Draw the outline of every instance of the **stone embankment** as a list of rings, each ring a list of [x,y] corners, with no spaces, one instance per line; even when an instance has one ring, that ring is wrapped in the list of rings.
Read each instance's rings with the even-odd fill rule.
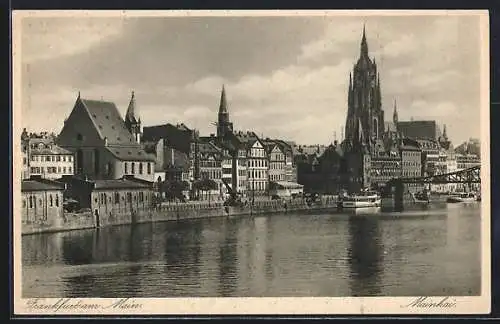
[[[22,224],[22,234],[28,234],[74,230],[82,229],[97,228],[108,226],[167,221],[177,221],[194,219],[224,217],[232,217],[299,212],[303,213],[320,211],[325,210],[335,210],[337,207],[337,197],[333,196],[326,196],[315,202],[308,203],[302,199],[286,200],[287,201],[275,200],[263,200],[241,207],[224,206],[222,202],[201,202],[179,203],[163,203],[157,206],[141,210],[135,210],[132,212],[120,212],[110,211],[108,215],[102,215],[96,216],[89,211],[78,213],[64,213],[63,219],[55,224],[47,224],[43,222],[26,224]]]

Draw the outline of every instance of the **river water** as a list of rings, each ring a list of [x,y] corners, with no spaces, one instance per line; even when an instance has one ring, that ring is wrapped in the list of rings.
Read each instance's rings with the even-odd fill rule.
[[[438,209],[360,216],[353,216],[331,213],[315,214],[291,214],[230,218],[223,218],[110,227],[98,230],[89,230],[22,236],[23,263],[22,284],[23,297],[264,297],[298,297],[454,295],[480,295],[481,278],[480,205],[448,205],[447,209]]]

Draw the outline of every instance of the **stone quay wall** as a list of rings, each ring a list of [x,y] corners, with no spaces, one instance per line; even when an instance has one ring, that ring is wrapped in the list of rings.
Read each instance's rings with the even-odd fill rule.
[[[253,206],[249,203],[245,206],[241,207],[225,206],[220,202],[163,203],[154,207],[136,210],[132,213],[128,212],[116,213],[111,213],[108,215],[99,215],[99,220],[90,210],[85,212],[77,213],[69,213],[65,212],[62,217],[62,221],[57,223],[57,225],[46,223],[42,221],[22,224],[22,235],[39,233],[65,231],[120,225],[167,221],[177,221],[195,219],[222,217],[233,217],[259,215],[280,213],[307,212],[316,212],[324,210],[332,210],[337,208],[337,197],[333,196],[325,196],[315,202],[309,203],[301,199],[297,199],[284,201],[276,200],[267,200],[255,201]]]

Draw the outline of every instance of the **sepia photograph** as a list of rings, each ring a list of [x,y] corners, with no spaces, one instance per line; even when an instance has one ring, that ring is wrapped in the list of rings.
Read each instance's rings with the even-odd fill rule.
[[[489,30],[488,11],[282,11],[14,11],[12,16],[13,94],[13,247],[15,312],[29,315],[84,314],[478,314],[490,311]]]

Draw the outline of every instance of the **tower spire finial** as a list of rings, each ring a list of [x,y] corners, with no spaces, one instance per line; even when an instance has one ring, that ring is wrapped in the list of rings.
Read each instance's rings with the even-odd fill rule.
[[[220,102],[219,110],[219,114],[226,114],[228,113],[227,108],[227,101],[225,91],[225,85],[223,84],[222,86]]]
[[[363,31],[361,45],[361,56],[365,56],[368,57],[368,47],[366,37],[366,32],[365,23],[363,23]]]
[[[82,98],[81,97],[80,91],[78,91],[78,99]]]

